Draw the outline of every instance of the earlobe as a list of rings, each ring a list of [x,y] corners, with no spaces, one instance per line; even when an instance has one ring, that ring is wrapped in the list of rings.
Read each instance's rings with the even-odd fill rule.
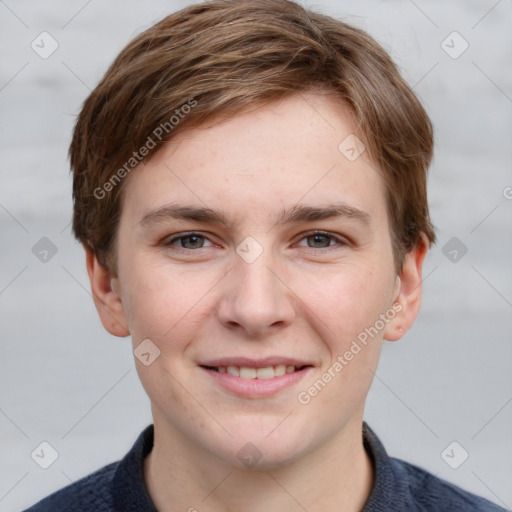
[[[422,234],[420,243],[405,256],[401,274],[397,278],[397,283],[394,296],[395,298],[394,304],[400,304],[400,310],[396,315],[386,326],[384,333],[383,338],[389,341],[394,341],[398,340],[407,332],[414,322],[418,315],[421,306],[422,286],[422,269],[424,260],[429,247],[428,239]]]
[[[112,277],[107,269],[101,265],[93,251],[88,247],[84,246],[86,254],[86,265],[91,287],[94,302],[103,326],[110,333],[115,336],[124,337],[129,335],[130,333],[127,323],[123,306],[121,299],[118,278]]]

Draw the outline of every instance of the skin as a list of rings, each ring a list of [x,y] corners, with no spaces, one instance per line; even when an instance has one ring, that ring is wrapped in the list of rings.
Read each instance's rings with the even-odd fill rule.
[[[203,511],[362,510],[373,483],[373,471],[361,439],[364,403],[378,362],[383,339],[397,340],[410,328],[419,311],[421,299],[421,269],[428,246],[426,238],[406,256],[400,277],[395,274],[383,179],[365,153],[351,163],[337,147],[356,128],[346,106],[328,95],[307,93],[274,102],[221,123],[215,122],[180,133],[126,179],[117,244],[117,277],[112,277],[87,250],[87,266],[95,303],[104,327],[115,336],[132,336],[133,347],[148,338],[160,349],[160,356],[148,367],[135,359],[140,379],[151,401],[155,428],[155,447],[144,463],[144,477],[152,500],[160,511],[197,509]],[[234,356],[262,357],[275,355],[300,358],[313,366],[298,383],[266,398],[241,398],[221,389],[198,364],[210,358]],[[299,403],[296,396],[317,381],[349,347],[358,335],[395,304],[403,307],[367,345],[306,405]],[[221,209],[234,225],[229,229],[221,225],[169,218],[142,227],[140,221],[147,212],[172,202]],[[369,223],[344,217],[282,225],[275,223],[282,211],[298,205],[323,206],[341,202],[368,213]],[[263,252],[249,264],[235,250],[249,235],[259,242]],[[248,441],[257,447],[262,457],[254,467],[245,467],[236,454]],[[316,238],[310,232],[318,229],[330,234]],[[191,230],[205,238],[185,238]],[[178,234],[184,238],[169,242]]]

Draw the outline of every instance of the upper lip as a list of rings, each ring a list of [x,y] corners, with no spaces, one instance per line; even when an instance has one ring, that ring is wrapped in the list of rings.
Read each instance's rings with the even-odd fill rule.
[[[273,366],[284,365],[288,366],[292,365],[296,367],[309,366],[313,366],[309,362],[297,359],[277,356],[273,356],[264,358],[254,359],[246,357],[229,357],[207,360],[199,363],[200,366],[217,367],[224,367],[231,366],[255,368],[261,368]]]

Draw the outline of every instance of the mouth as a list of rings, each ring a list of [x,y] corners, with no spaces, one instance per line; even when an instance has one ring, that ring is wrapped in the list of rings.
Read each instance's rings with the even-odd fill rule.
[[[209,377],[211,382],[224,390],[239,397],[256,399],[274,396],[280,392],[297,384],[315,366],[306,362],[288,358],[269,358],[256,360],[245,358],[225,358],[211,361],[206,361],[198,365]]]
[[[234,365],[218,366],[199,365],[208,370],[214,371],[222,374],[226,374],[244,379],[258,379],[263,380],[276,378],[284,375],[302,371],[306,368],[311,367],[311,365],[303,365],[297,366],[293,365],[277,364],[279,365],[261,367],[239,366]]]

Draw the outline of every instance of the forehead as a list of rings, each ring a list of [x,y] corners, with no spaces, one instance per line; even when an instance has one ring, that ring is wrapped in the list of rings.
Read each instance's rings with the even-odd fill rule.
[[[298,204],[314,206],[343,203],[354,209],[365,211],[371,216],[386,217],[385,192],[382,177],[369,158],[350,112],[341,101],[331,96],[301,93],[221,122],[214,118],[201,126],[184,131],[167,143],[146,164],[138,166],[128,177],[123,196],[122,213],[140,219],[150,212],[171,202],[212,208],[240,221],[250,219],[252,213],[262,208],[275,218],[275,214]]]

